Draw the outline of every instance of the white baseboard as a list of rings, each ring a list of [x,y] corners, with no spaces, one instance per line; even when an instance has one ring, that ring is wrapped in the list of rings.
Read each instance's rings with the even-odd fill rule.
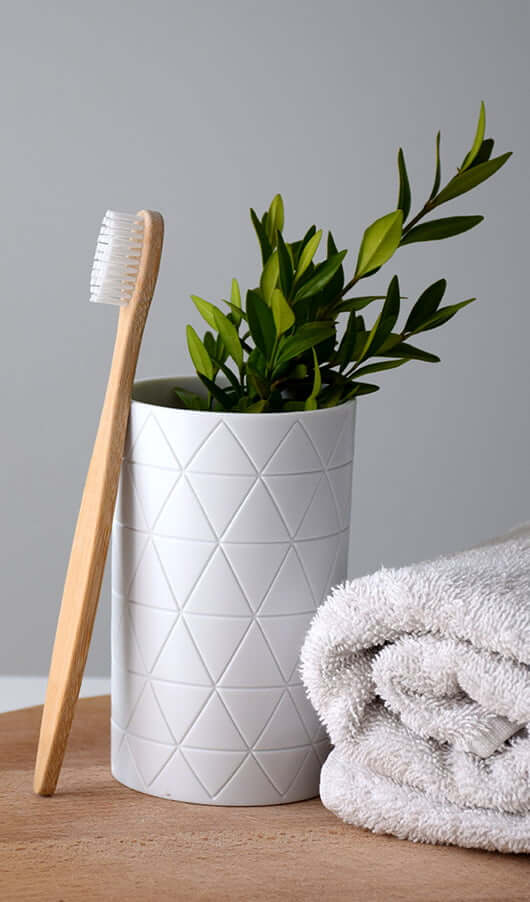
[[[41,704],[44,702],[47,680],[46,676],[5,676],[0,676],[0,713]],[[86,677],[83,681],[80,696],[85,697],[106,694],[110,692],[110,678]]]

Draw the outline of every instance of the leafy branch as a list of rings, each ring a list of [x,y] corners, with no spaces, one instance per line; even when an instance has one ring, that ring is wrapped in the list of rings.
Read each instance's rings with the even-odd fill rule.
[[[354,272],[346,283],[343,263],[348,251],[338,250],[331,232],[327,235],[325,259],[315,262],[324,235],[313,224],[298,241],[287,242],[284,237],[284,204],[279,193],[260,219],[253,209],[250,214],[261,251],[262,267],[258,286],[246,292],[244,305],[237,279],[232,279],[230,298],[222,301],[227,310],[192,294],[196,308],[209,327],[202,339],[191,325],[186,328],[189,353],[205,391],[204,396],[177,389],[177,404],[192,409],[215,409],[244,412],[311,410],[335,405],[378,390],[379,386],[359,379],[412,361],[439,362],[439,357],[409,343],[413,336],[442,326],[474,298],[440,307],[447,285],[442,278],[425,289],[410,310],[402,327],[398,326],[402,299],[398,277],[393,275],[385,295],[348,296],[361,280],[374,275],[404,245],[453,237],[478,225],[484,218],[479,215],[427,218],[441,205],[469,191],[493,175],[509,159],[509,152],[492,159],[493,139],[485,138],[485,108],[482,102],[473,142],[456,174],[441,188],[440,133],[435,138],[435,176],[429,197],[410,219],[412,193],[403,151],[400,147],[397,160],[399,183],[397,208],[372,223],[363,233]],[[371,327],[367,327],[361,310],[382,299],[382,308]],[[348,314],[340,340],[337,327],[342,314]]]

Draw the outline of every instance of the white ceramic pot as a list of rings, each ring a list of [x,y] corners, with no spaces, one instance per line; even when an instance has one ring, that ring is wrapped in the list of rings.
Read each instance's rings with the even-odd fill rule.
[[[112,686],[112,771],[117,780],[138,791],[182,801],[221,805],[263,805],[301,800],[318,795],[320,767],[329,750],[327,737],[305,695],[298,668],[301,645],[313,614],[332,586],[346,578],[350,517],[355,403],[326,410],[298,413],[244,414],[186,411],[170,407],[173,386],[190,380],[172,379],[136,383],[113,531]]]

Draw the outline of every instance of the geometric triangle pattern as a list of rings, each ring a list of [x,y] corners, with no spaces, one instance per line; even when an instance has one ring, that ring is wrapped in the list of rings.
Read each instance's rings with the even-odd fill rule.
[[[254,688],[250,689],[218,688],[218,693],[234,722],[238,724],[239,729],[249,748],[253,747],[264,728],[264,724],[268,724],[281,698],[283,690],[279,688],[274,689],[268,688]]]
[[[211,797],[219,793],[245,759],[247,753],[239,751],[216,751],[214,757],[207,749],[193,748],[182,749],[183,756],[190,766]]]
[[[246,597],[229,564],[226,556],[222,548],[217,547],[208,565],[204,570],[184,604],[186,613],[198,613],[223,616],[238,615],[248,616],[251,611],[247,602]]]
[[[288,598],[289,612],[293,614],[300,612],[314,612],[315,606],[312,593],[308,593],[308,580],[295,548],[291,547],[279,569],[271,586],[259,610],[260,616],[271,615],[284,615],[286,608],[286,600]]]
[[[209,522],[215,531],[216,537],[221,538],[227,527],[241,507],[245,498],[255,483],[255,476],[241,475],[223,479],[216,474],[193,473],[188,475],[189,482]]]
[[[150,608],[144,605],[129,604],[129,614],[138,647],[147,673],[150,673],[157,659],[169,633],[176,621],[177,617],[176,611],[169,611]]]
[[[307,746],[283,750],[274,750],[255,752],[256,761],[257,761],[275,786],[280,794],[285,794],[296,777],[302,764],[307,756]]]
[[[294,747],[306,747],[310,739],[293,702],[287,690],[283,695],[271,718],[256,743],[256,749],[267,749],[271,750],[286,749]]]
[[[327,527],[326,535],[334,535],[340,531],[340,521],[335,498],[327,474],[323,473],[317,488],[310,501],[297,534],[297,538],[304,539],[316,538],[322,536],[322,522],[326,523]]]
[[[177,480],[179,476],[172,470],[132,463],[128,463],[129,471],[135,488],[140,508],[144,515],[148,530],[152,530],[165,502]],[[121,521],[128,525],[135,525],[125,519]]]
[[[289,543],[224,543],[223,551],[252,611],[257,612],[277,576],[290,547]],[[283,611],[286,610],[285,597]]]
[[[248,631],[250,622],[248,616],[240,617],[223,616],[225,617],[205,616],[186,612],[183,616],[203,661],[210,674],[214,683],[218,681],[230,662],[232,661],[244,635]]]
[[[276,616],[264,617],[260,622],[260,626],[279,665],[282,673],[286,681],[290,680],[297,666],[303,642],[314,612],[299,614],[294,614],[287,617],[283,616]]]
[[[291,536],[295,536],[299,528],[320,480],[321,473],[301,473],[294,475],[280,475],[264,477],[264,483],[268,488],[287,526]]]
[[[336,536],[327,537],[298,543],[297,548],[304,574],[311,587],[316,607],[327,595],[330,589],[334,584],[331,579],[331,575],[341,544],[341,538]]]
[[[128,592],[128,599],[142,605],[158,608],[163,608],[175,611],[176,607],[175,601],[155,546],[152,539],[150,539],[141,557]]]
[[[329,751],[329,741],[306,695],[299,674],[299,652],[313,615],[332,587],[346,578],[351,500],[354,403],[320,411],[260,415],[190,412],[132,401],[113,530],[112,567],[112,770],[117,779],[139,791],[184,801],[224,805],[278,804],[317,795],[320,768]]]
[[[283,474],[290,475],[294,473],[304,473],[313,471],[320,472],[324,466],[314,446],[306,432],[299,422],[295,422],[287,435],[274,453],[264,470],[265,475],[279,475]],[[292,465],[296,460],[296,468]]]

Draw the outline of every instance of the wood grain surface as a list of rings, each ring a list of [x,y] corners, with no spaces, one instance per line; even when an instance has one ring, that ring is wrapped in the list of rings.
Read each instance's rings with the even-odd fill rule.
[[[392,900],[447,902],[484,902],[527,902],[530,896],[530,865],[528,857],[416,844],[380,836],[345,825],[322,807],[319,800],[264,808],[222,808],[184,804],[150,797],[127,789],[112,779],[109,769],[109,705],[107,697],[80,700],[56,795],[50,798],[39,797],[32,793],[32,778],[41,707],[0,715],[0,896],[4,902],[79,902],[193,900],[223,902],[277,902],[330,902],[350,900],[385,902]]]

